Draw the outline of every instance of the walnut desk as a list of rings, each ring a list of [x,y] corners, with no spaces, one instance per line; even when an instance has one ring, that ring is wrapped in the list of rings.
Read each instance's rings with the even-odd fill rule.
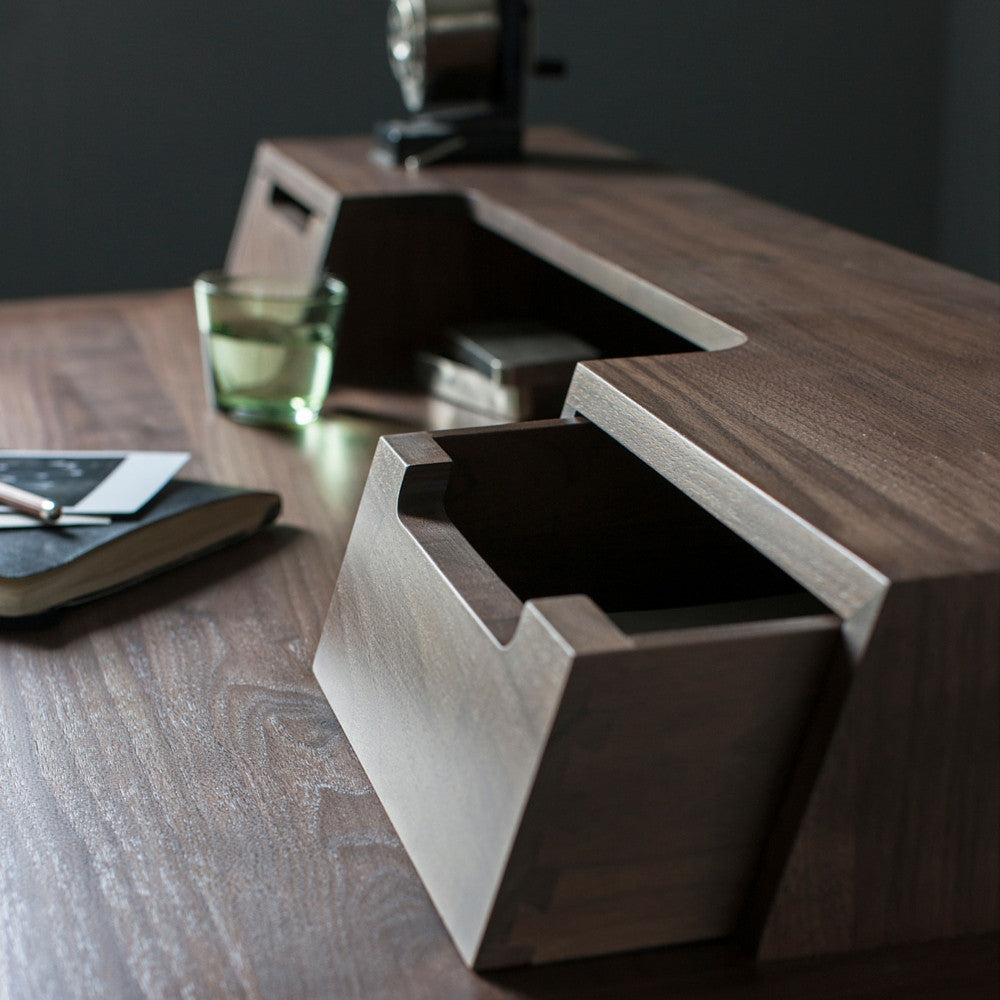
[[[991,995],[999,963],[996,935],[972,928],[919,944],[875,945],[849,954],[757,961],[736,942],[711,942],[481,974],[468,971],[310,669],[379,436],[455,419],[393,388],[339,389],[320,424],[287,436],[238,426],[205,408],[191,293],[179,291],[0,303],[0,430],[9,447],[187,449],[193,456],[189,472],[236,484],[279,489],[286,504],[278,528],[228,551],[64,615],[46,626],[0,634],[0,900],[0,997],[412,997],[416,998],[615,997],[977,997]],[[914,261],[917,285],[937,297],[949,288],[955,310],[981,313],[996,304],[992,286]],[[829,880],[858,853],[850,830],[816,822],[829,835]],[[921,749],[919,741],[898,733],[886,763]],[[915,686],[906,697],[949,708],[948,698]],[[864,798],[851,772],[837,784],[844,794]],[[363,348],[347,369],[364,382]],[[646,337],[646,323],[630,318],[628,336]],[[923,815],[919,799],[896,807]],[[594,389],[577,384],[575,399]],[[871,879],[871,861],[857,875]]]

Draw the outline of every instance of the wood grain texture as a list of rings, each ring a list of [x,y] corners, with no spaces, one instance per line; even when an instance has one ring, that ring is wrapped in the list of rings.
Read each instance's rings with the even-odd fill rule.
[[[568,403],[606,428],[615,417],[595,412],[603,393],[614,414],[626,408],[622,428],[642,417],[694,443],[716,462],[886,577],[920,573],[989,569],[1000,551],[1000,503],[982,484],[997,481],[1000,465],[993,433],[1000,381],[1000,287],[705,181],[636,160],[622,151],[549,129],[529,132],[527,167],[454,165],[416,173],[385,170],[368,159],[369,140],[284,140],[266,145],[275,175],[303,173],[342,199],[331,229],[330,259],[346,267],[360,251],[359,300],[375,295],[384,321],[365,320],[355,339],[389,343],[408,325],[420,344],[438,327],[476,311],[544,314],[550,298],[591,297],[564,318],[577,323],[593,309],[594,289],[620,308],[600,317],[617,331],[601,345],[612,359],[582,365]],[[621,334],[622,323],[632,314],[651,320],[662,329],[663,346]],[[682,351],[669,329],[709,353]],[[378,294],[366,287],[386,267]],[[268,265],[266,241],[259,241],[260,266]],[[574,282],[557,295],[552,282]],[[447,260],[434,279],[434,260]]]
[[[359,211],[381,197],[394,206],[457,198],[474,226],[501,246],[511,261],[526,253],[633,314],[652,320],[704,351],[631,352],[629,339],[606,341],[607,359],[579,365],[563,413],[583,415],[639,456],[844,618],[851,683],[833,686],[823,719],[836,718],[800,763],[755,903],[763,953],[775,955],[880,944],[998,926],[996,816],[999,809],[997,731],[981,723],[979,691],[989,699],[996,686],[995,592],[1000,566],[1000,460],[995,435],[1000,367],[1000,287],[698,179],[681,175],[553,130],[532,133],[525,167],[456,165],[402,177],[366,161],[364,140],[275,143],[275,151],[342,194]],[[912,650],[897,637],[898,623],[938,606],[949,609],[931,644]],[[897,718],[907,746],[872,769],[865,754],[880,745],[880,728]],[[951,712],[936,713],[903,693],[925,687],[962,692]],[[871,868],[861,859],[880,856],[881,844],[908,841],[914,829],[939,831]],[[948,760],[978,760],[973,768],[932,764],[925,747],[949,747]],[[446,271],[464,288],[463,256],[445,243]],[[893,804],[897,788],[908,787],[915,773],[922,788],[905,810]],[[958,621],[971,623],[975,649],[969,650]],[[821,892],[806,871],[825,873]],[[988,878],[976,884],[967,859]],[[421,320],[433,329],[433,308]],[[528,305],[543,313],[544,297]]]
[[[0,436],[8,447],[183,448],[192,451],[191,473],[282,492],[286,510],[277,529],[234,550],[65,615],[45,628],[0,635],[0,908],[0,996],[49,998],[190,996],[338,998],[749,997],[980,998],[995,993],[1000,951],[995,934],[801,961],[754,962],[732,946],[665,949],[478,976],[466,970],[309,668],[378,436],[428,412],[390,393],[383,396],[391,421],[378,419],[380,392],[367,392],[363,414],[333,411],[315,427],[286,436],[239,426],[205,408],[190,290],[0,304]],[[818,254],[926,309],[933,299],[959,320],[994,309],[993,287],[732,194],[690,183],[680,191],[684,205],[724,197],[733,223],[797,254]],[[872,838],[862,850],[840,808],[877,802],[877,788],[843,756],[815,787],[829,789],[807,812],[810,850],[794,852],[787,868],[813,909],[792,928],[811,940],[839,942],[858,916],[837,872],[850,871],[860,887],[882,863]],[[989,715],[990,675],[933,673],[919,685],[927,653],[899,691],[920,701],[923,721],[943,702],[951,719],[973,691],[980,711],[958,754],[936,760],[932,749],[949,746],[944,729],[922,750],[919,732],[896,728],[887,766],[902,752],[921,767],[892,797],[892,810],[903,816],[923,773],[989,818],[989,799],[978,794],[976,745],[991,748],[996,720]],[[369,140],[294,143],[305,171],[342,193],[458,189],[448,172],[378,174],[366,159]],[[554,133],[534,153],[546,176],[512,185],[539,202],[589,196],[598,149]],[[678,267],[676,259],[649,257],[638,280],[617,276],[621,296],[642,311],[652,299],[696,328],[698,313],[650,290],[655,270]],[[740,253],[722,253],[731,277],[702,278],[721,295],[743,287],[741,311],[766,326],[779,310],[739,282]],[[970,657],[982,648],[968,617],[943,611],[927,635],[962,635]],[[521,224],[537,246],[562,248],[521,207],[502,215],[507,234]],[[448,167],[467,189],[510,185],[510,173]],[[935,609],[934,594],[918,587],[892,616],[902,629],[905,608]],[[863,697],[868,717],[895,720],[899,702]],[[984,834],[977,831],[945,839],[963,867],[974,863],[961,844]],[[919,855],[918,826],[903,827],[902,857]],[[582,219],[578,263],[600,255]],[[773,908],[779,938],[802,910]],[[867,919],[884,922],[900,909],[880,902]],[[630,167],[617,172],[639,186],[646,170]],[[644,235],[632,244],[632,259],[641,258]],[[684,281],[696,284],[696,261]]]
[[[433,173],[416,174],[387,170],[369,161],[367,140],[351,140],[263,143],[258,151],[229,254],[229,266],[244,271],[331,270],[350,287],[350,299],[341,323],[335,379],[341,384],[401,388],[414,383],[414,353],[420,348],[438,348],[448,327],[466,323],[527,320],[571,330],[609,356],[647,355],[698,349],[657,320],[573,274],[481,222],[478,201],[462,188],[445,183]],[[275,189],[292,191],[310,210],[308,228],[299,235],[283,206],[274,204],[269,193]]]
[[[766,595],[793,583],[612,440],[587,423],[552,422],[384,438],[373,465],[313,667],[320,682],[465,961],[480,969],[724,937],[735,932],[789,768],[839,636],[840,619],[826,615],[650,633],[640,642],[618,630],[601,608],[623,610]]]
[[[62,616],[47,627],[0,636],[0,689],[4,770],[0,783],[0,879],[4,911],[0,995],[13,997],[340,996],[491,994],[463,970],[398,841],[308,669],[372,451],[383,424],[348,417],[287,436],[243,428],[208,410],[203,399],[191,291],[14,305],[0,307],[0,366],[3,438],[23,447],[188,448],[195,473],[245,485],[272,484],[286,499],[280,527],[232,550]]]
[[[996,841],[1000,768],[997,665],[1000,661],[1000,585],[994,575],[970,575],[963,578],[899,583],[888,590],[864,653],[854,664],[854,675],[765,923],[759,949],[764,956],[781,956],[875,946],[891,941],[931,939],[990,927],[996,924],[1000,878]]]

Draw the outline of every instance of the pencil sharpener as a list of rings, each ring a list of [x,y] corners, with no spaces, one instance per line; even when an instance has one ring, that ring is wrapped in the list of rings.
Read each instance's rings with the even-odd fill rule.
[[[399,84],[409,117],[379,122],[375,127],[378,157],[395,165],[422,166],[435,162],[459,160],[512,160],[520,157],[522,133],[521,107],[531,9],[523,0],[390,0],[385,29],[390,68]],[[560,60],[531,60],[531,69],[540,75],[558,75],[564,70]]]

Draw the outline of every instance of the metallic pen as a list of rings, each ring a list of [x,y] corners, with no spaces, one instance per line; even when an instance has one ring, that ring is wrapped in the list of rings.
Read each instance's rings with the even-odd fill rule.
[[[47,524],[55,523],[62,514],[62,506],[56,502],[7,483],[0,480],[0,504],[4,504],[19,512],[29,515]]]

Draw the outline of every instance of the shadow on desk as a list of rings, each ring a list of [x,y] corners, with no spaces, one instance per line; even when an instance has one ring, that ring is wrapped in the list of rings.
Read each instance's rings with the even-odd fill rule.
[[[282,524],[273,526],[250,537],[177,567],[166,570],[123,589],[80,605],[53,610],[31,618],[10,620],[0,623],[0,634],[14,634],[21,643],[44,649],[58,649],[98,628],[105,629],[191,597],[200,592],[216,586],[265,562],[308,533],[292,526]]]
[[[660,949],[485,974],[481,977],[525,1000],[575,1000],[582,995],[609,1000],[622,997],[622,983],[628,983],[628,1000],[663,1000],[664,996],[704,1000],[938,1000],[983,1000],[995,996],[1000,966],[1000,938],[993,934],[966,937],[842,955],[779,961],[757,965],[734,946],[722,943]]]

